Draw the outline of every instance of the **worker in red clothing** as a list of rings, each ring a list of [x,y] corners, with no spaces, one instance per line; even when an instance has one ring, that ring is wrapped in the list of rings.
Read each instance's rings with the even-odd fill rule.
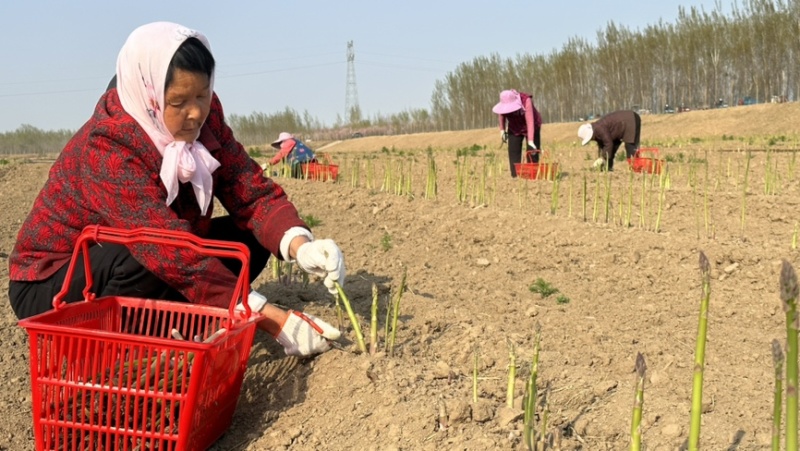
[[[281,132],[276,140],[270,145],[280,151],[269,161],[269,165],[276,165],[285,160],[290,165],[292,177],[297,178],[302,178],[303,176],[300,165],[306,163],[316,161],[315,155],[312,149],[288,132]]]
[[[70,140],[60,154],[21,229],[9,259],[9,300],[18,319],[47,311],[65,279],[76,238],[86,226],[96,224],[129,230],[144,227],[190,232],[201,237],[245,243],[251,252],[250,283],[264,268],[270,255],[293,261],[306,272],[320,276],[331,293],[336,293],[335,283],[344,284],[345,268],[342,252],[333,240],[315,238],[279,185],[264,176],[261,167],[251,159],[225,123],[223,109],[214,91],[214,61],[207,38],[201,33],[171,22],[156,22],[139,27],[130,34],[117,59],[116,84],[99,99],[93,115]],[[98,296],[121,296],[182,301],[228,307],[232,299],[241,263],[203,256],[192,251],[145,244],[119,245],[105,244],[89,248],[94,293]],[[251,309],[264,315],[258,326],[275,337],[290,355],[309,355],[326,351],[340,332],[323,320],[272,305],[253,289],[246,300]],[[71,303],[83,299],[84,265],[78,264],[64,300]],[[212,197],[216,197],[228,215],[215,217]]]
[[[497,114],[501,133],[501,139],[508,142],[508,150],[511,176],[516,177],[515,163],[522,163],[522,147],[523,139],[527,140],[527,154],[531,155],[529,162],[538,163],[541,146],[540,140],[541,136],[542,116],[536,108],[530,94],[525,93],[514,90],[505,90],[500,93],[500,101],[493,107],[492,111]]]

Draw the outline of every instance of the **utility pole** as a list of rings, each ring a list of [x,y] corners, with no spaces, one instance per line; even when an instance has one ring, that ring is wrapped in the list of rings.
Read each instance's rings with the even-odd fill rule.
[[[346,122],[350,124],[361,120],[361,115],[358,103],[358,99],[354,61],[355,58],[353,46],[353,40],[347,42],[347,71],[346,88],[345,111],[344,117]]]

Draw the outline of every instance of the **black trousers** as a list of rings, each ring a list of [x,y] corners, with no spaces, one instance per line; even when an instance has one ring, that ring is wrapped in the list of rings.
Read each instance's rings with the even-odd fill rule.
[[[187,301],[183,296],[135,260],[126,246],[115,244],[92,245],[89,249],[93,285],[92,291],[97,297],[112,296],[122,296],[179,301]],[[9,299],[15,315],[20,319],[35,315],[52,309],[53,298],[62,288],[69,265],[66,264],[47,280],[33,282],[11,281],[9,285]],[[229,216],[214,218],[208,238],[242,243],[248,247],[250,252],[250,283],[254,280],[266,266],[270,253],[259,243],[251,232],[244,232],[238,228]],[[73,272],[73,277],[64,301],[75,302],[83,299],[82,292],[86,284],[86,276],[84,271],[83,254],[81,254]],[[222,263],[236,275],[241,269],[241,263],[234,259],[223,259]]]
[[[516,177],[517,176],[514,164],[516,163],[520,163],[522,158],[522,151],[524,136],[520,136],[511,134],[508,134],[508,152],[511,176]],[[540,140],[541,142],[540,129],[536,129],[534,132],[533,144],[541,151]],[[538,151],[529,162],[538,163],[540,154]]]

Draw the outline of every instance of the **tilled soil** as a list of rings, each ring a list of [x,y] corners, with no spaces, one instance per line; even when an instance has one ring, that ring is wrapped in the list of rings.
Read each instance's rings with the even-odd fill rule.
[[[783,258],[797,266],[799,252],[791,246],[798,219],[798,184],[791,154],[754,153],[745,188],[745,153],[700,153],[697,163],[668,163],[669,181],[659,211],[660,179],[629,173],[622,161],[608,179],[589,170],[583,152],[552,152],[563,171],[553,205],[553,181],[510,179],[503,151],[490,149],[468,159],[462,199],[458,199],[456,153],[436,153],[438,191],[435,198],[425,198],[426,154],[374,153],[369,157],[331,153],[340,170],[339,183],[279,179],[302,214],[318,220],[314,235],[335,239],[345,253],[348,271],[345,289],[367,334],[373,283],[379,288],[381,330],[388,298],[407,272],[407,288],[402,297],[398,330],[393,353],[360,354],[347,319],[342,347],[306,361],[287,357],[271,337],[257,333],[232,428],[211,448],[215,450],[441,450],[523,449],[521,401],[533,354],[535,331],[541,333],[539,430],[545,429],[549,449],[620,450],[629,446],[636,354],[642,352],[647,364],[644,404],[643,441],[649,450],[678,450],[688,438],[695,347],[701,291],[700,251],[712,262],[701,443],[703,449],[767,449],[770,443],[773,375],[770,341],[785,339],[784,316],[778,295],[778,276]],[[48,162],[13,162],[0,168],[0,210],[4,212],[0,227],[0,353],[0,450],[34,449],[27,338],[7,304],[7,260],[19,228],[48,173]],[[319,281],[281,283],[265,271],[255,284],[271,301],[337,322],[333,301]],[[514,408],[505,406],[510,343],[518,358]],[[539,278],[559,292],[545,298],[529,289]],[[779,169],[775,194],[766,194],[767,167]],[[477,357],[478,400],[473,401],[473,373]],[[666,148],[661,152],[675,161],[682,150]],[[385,190],[386,166],[394,168]],[[497,163],[482,155],[496,152]],[[396,182],[406,172],[412,181]]]

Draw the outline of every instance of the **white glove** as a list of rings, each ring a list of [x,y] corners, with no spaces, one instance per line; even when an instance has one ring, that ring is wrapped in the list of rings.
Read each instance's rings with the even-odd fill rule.
[[[267,298],[254,290],[251,290],[248,296],[247,303],[251,310],[251,313],[259,313],[263,309],[267,302]],[[240,303],[236,305],[236,310],[241,311],[245,310],[243,305],[244,304]]]
[[[299,267],[306,272],[320,277],[324,277],[324,283],[330,293],[334,295],[339,294],[333,282],[338,282],[340,286],[344,286],[345,274],[346,269],[342,252],[333,240],[329,239],[322,239],[304,243],[297,249],[296,261]]]
[[[602,158],[599,158],[595,160],[593,164],[593,168],[598,168],[602,167],[605,162],[606,161]]]
[[[289,316],[278,334],[275,338],[284,348],[286,355],[307,356],[324,352],[331,348],[328,340],[337,340],[341,335],[339,330],[326,322],[310,314],[289,310]]]
[[[501,130],[500,132],[500,136],[502,141],[507,141],[507,132],[505,130]]]
[[[528,141],[528,145],[532,150],[536,150],[536,147],[533,141]]]

